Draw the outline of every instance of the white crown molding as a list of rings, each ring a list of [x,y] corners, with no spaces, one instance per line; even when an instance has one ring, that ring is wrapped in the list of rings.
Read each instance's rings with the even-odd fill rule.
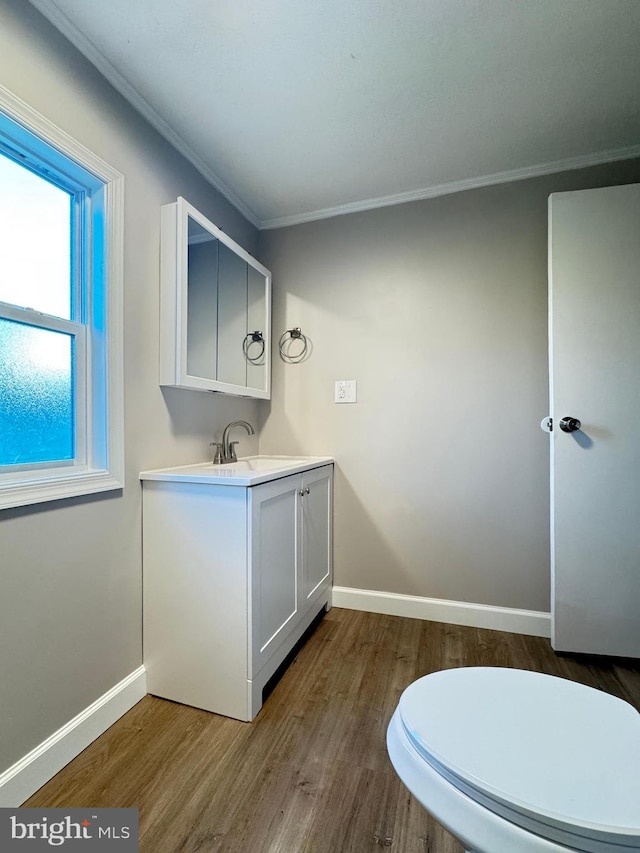
[[[453,181],[420,189],[377,198],[373,198],[309,212],[260,221],[257,226],[261,230],[267,230],[290,226],[378,208],[427,199],[473,189],[537,177],[612,162],[640,157],[640,145],[590,154],[472,178]]]
[[[231,190],[131,85],[84,34],[74,25],[52,0],[29,0],[103,75],[158,132],[199,171],[202,176],[230,202],[248,221],[260,230],[270,230],[414,201],[418,201],[468,190],[612,162],[640,157],[640,145],[604,151],[461,180],[456,180],[415,190],[362,200],[333,207],[262,220]]]
[[[259,221],[255,214],[207,165],[182,138],[131,85],[84,34],[74,25],[52,0],[30,0],[31,4],[39,10],[101,73],[114,87],[168,142],[192,164],[212,186],[216,189],[255,227],[259,227]]]
[[[546,612],[532,611],[473,603],[429,598],[369,590],[341,587],[337,586],[332,588],[332,606],[388,615],[393,615],[465,626],[489,629],[540,637],[549,638],[551,630],[551,614]]]

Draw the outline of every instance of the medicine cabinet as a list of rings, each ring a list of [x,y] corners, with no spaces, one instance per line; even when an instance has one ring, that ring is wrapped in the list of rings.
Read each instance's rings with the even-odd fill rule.
[[[271,273],[247,252],[180,196],[176,202],[161,208],[160,385],[268,399],[270,395],[270,341]]]

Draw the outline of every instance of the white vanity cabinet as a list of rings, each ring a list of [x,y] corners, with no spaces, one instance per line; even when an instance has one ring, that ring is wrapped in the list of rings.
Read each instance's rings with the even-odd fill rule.
[[[152,694],[242,720],[252,720],[261,708],[263,689],[317,615],[330,605],[332,574],[332,462],[249,486],[161,479],[161,472],[143,473],[144,656],[148,689]]]

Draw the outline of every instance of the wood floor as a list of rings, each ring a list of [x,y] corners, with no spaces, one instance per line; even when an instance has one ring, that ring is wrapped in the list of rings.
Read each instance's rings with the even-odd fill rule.
[[[640,707],[640,662],[555,656],[547,640],[497,632],[338,609],[329,612],[284,675],[252,725],[148,696],[23,805],[34,807],[138,807],[140,811],[140,850],[144,853],[341,853],[374,853],[385,846],[398,853],[461,853],[462,847],[427,815],[397,779],[386,755],[385,730],[402,690],[413,680],[432,671],[457,666],[492,665],[530,669],[566,677],[607,691]]]

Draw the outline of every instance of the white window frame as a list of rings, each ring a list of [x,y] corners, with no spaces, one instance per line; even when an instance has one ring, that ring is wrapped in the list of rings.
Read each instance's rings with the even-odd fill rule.
[[[76,459],[71,461],[0,467],[0,509],[124,488],[123,349],[123,294],[124,176],[6,89],[0,85],[0,114],[14,124],[9,136],[0,135],[7,147],[30,152],[39,164],[49,165],[54,176],[67,176],[73,185],[86,187],[88,193],[83,204],[83,260],[80,275],[84,276],[83,291],[82,323],[49,317],[32,310],[0,303],[0,317],[34,326],[62,331],[73,335],[76,347]]]

